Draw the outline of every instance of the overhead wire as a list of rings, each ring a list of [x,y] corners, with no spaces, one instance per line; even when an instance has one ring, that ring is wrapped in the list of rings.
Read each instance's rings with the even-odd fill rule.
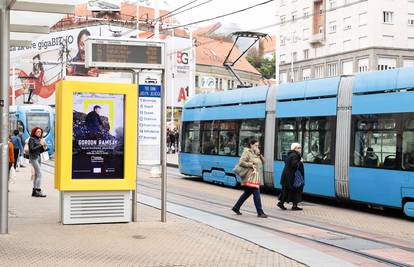
[[[191,10],[200,6],[208,3],[214,1],[212,0],[208,0],[206,1],[205,1],[201,3],[196,5],[183,10],[176,13],[172,14],[169,15],[164,17],[165,18],[169,18],[185,12]]]
[[[166,16],[167,16],[172,13],[181,9],[190,5],[195,2],[200,1],[198,0],[193,0],[169,12],[154,19],[153,21],[157,21],[160,20]]]

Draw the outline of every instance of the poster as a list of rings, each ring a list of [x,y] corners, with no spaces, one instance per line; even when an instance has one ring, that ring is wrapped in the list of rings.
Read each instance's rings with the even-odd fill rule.
[[[72,179],[124,179],[124,173],[124,95],[116,94],[73,93],[73,123],[72,146]]]
[[[138,158],[139,164],[148,165],[160,165],[161,135],[161,72],[157,71],[142,71],[139,76],[139,87],[138,110],[138,142],[139,140]]]

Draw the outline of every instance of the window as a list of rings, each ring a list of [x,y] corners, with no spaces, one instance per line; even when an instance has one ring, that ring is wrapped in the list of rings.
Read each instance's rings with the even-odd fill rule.
[[[378,64],[377,68],[378,70],[382,70],[395,69],[396,67],[396,59],[392,58],[378,58]]]
[[[218,121],[205,121],[207,122],[202,122],[201,126],[202,130],[202,149],[201,149],[203,154],[218,155],[219,136],[218,137],[219,131],[219,125],[220,125]]]
[[[336,63],[331,63],[327,65],[328,71],[328,77],[334,76],[338,75],[337,68],[338,64]]]
[[[318,66],[316,66],[315,69],[315,78],[323,78],[324,76],[324,66],[322,65]]]
[[[281,72],[280,75],[279,83],[282,84],[282,83],[286,83],[287,81],[287,73],[285,72]]]
[[[232,121],[221,121],[220,123],[219,138],[219,147],[218,154],[221,155],[233,156],[237,156],[237,151],[238,129],[238,122]]]
[[[402,153],[402,168],[406,170],[414,170],[414,118],[406,118],[403,122],[403,132]]]
[[[349,75],[353,73],[353,61],[346,61],[342,63],[342,74],[347,75]]]
[[[275,152],[276,152],[275,158],[278,160],[285,160],[290,149],[290,147],[293,142],[297,142],[302,145],[303,157],[305,162],[318,163],[333,163],[333,158],[334,152],[332,139],[333,140],[335,117],[312,117],[310,118],[295,118],[277,119],[277,133],[278,133]]]
[[[286,55],[285,54],[281,54],[280,57],[280,63],[285,63],[286,61]]]
[[[183,139],[181,143],[181,151],[188,153],[200,153],[200,122],[185,122],[183,126],[184,132]]]
[[[359,48],[363,48],[368,46],[368,40],[367,36],[362,36],[360,37],[359,38]]]
[[[296,43],[298,39],[297,34],[296,36],[296,32],[292,32],[291,37],[292,35],[292,43]]]
[[[291,18],[292,22],[296,22],[295,21],[297,18],[297,12],[295,11],[291,13]]]
[[[319,29],[319,34],[323,34],[324,30],[323,26],[320,26]]]
[[[408,15],[408,26],[413,27],[414,27],[414,14],[410,13]]]
[[[383,11],[383,23],[392,24],[393,22],[393,12],[387,11]]]
[[[367,12],[363,12],[365,13],[360,13],[359,16],[359,25],[360,27],[365,26],[368,24],[368,16]]]
[[[367,58],[363,59],[359,59],[358,62],[358,72],[367,72],[369,69],[369,59]]]
[[[303,16],[304,18],[308,18],[310,15],[310,8],[308,7],[304,8],[303,9]]]
[[[285,37],[281,35],[280,38],[280,45],[283,46],[286,44],[286,38]]]
[[[309,57],[309,49],[304,49],[303,52],[303,57],[304,59],[308,59]]]
[[[343,19],[344,31],[349,30],[350,30],[352,26],[351,17],[347,17]]]
[[[329,7],[332,9],[336,7],[337,3],[337,1],[335,0],[329,0]]]
[[[199,87],[199,76],[196,75],[195,78],[195,87]]]
[[[233,79],[231,82],[231,88],[235,88],[235,83]]]
[[[280,23],[282,24],[286,23],[286,17],[287,16],[283,15],[281,16],[280,17]]]
[[[319,15],[323,15],[324,11],[323,9],[323,5],[321,3],[319,6]]]
[[[329,33],[335,33],[337,28],[336,21],[333,21],[329,22]]]
[[[247,121],[242,121],[240,125],[239,142],[239,147],[238,151],[240,156],[242,155],[244,148],[246,148],[250,140],[254,138],[260,141],[260,149],[263,153],[263,145],[264,145],[263,141],[264,121],[262,120],[245,120]]]
[[[400,150],[397,145],[397,138],[398,132],[397,117],[392,115],[363,115],[353,117],[354,137],[354,143],[353,164],[357,166],[373,168],[398,168],[399,163],[398,154]]]
[[[215,78],[215,89],[219,89],[219,78]]]
[[[330,43],[328,49],[329,47],[328,53],[332,54],[336,53],[336,43]]]
[[[292,55],[292,61],[297,61],[297,52],[293,52]]]
[[[403,67],[414,67],[414,60],[406,59],[404,59],[403,62]]]
[[[45,136],[49,133],[50,129],[50,118],[49,114],[43,113],[28,113],[26,114],[27,120],[27,129],[32,129],[35,127],[39,127],[43,129],[43,136]]]
[[[309,28],[305,28],[304,30],[303,28],[303,38],[302,36],[303,40],[308,40],[310,36],[310,30]]]
[[[303,69],[303,75],[302,73],[303,77],[303,80],[309,80],[311,77],[311,69],[309,68],[305,68],[307,69]]]
[[[231,87],[231,81],[229,80],[227,80],[227,89],[230,89]]]
[[[223,88],[223,81],[221,77],[219,80],[219,89],[222,90]]]
[[[351,40],[346,40],[344,41],[343,42],[343,49],[344,51],[348,51],[351,50],[351,46],[352,44]]]

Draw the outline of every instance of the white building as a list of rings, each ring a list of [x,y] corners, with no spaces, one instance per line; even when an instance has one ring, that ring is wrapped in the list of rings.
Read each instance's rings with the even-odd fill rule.
[[[278,0],[276,4],[278,25],[277,30],[277,60],[280,65],[279,74],[279,82],[296,81],[340,75],[366,71],[383,70],[399,67],[414,66],[414,0]]]

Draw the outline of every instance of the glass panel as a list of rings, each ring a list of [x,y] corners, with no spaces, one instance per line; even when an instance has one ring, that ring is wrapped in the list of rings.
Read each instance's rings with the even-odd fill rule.
[[[219,155],[223,155],[236,156],[237,154],[237,135],[235,131],[220,131],[219,136]]]
[[[409,119],[405,121],[405,129],[407,129],[414,130],[414,119]]]
[[[296,133],[293,131],[283,131],[278,133],[277,155],[277,160],[286,160],[288,152],[290,151],[291,144],[295,142],[297,142],[296,137]]]
[[[218,153],[218,146],[219,140],[218,135],[218,131],[215,131],[211,130],[209,131],[203,131],[202,146],[202,153],[205,154],[213,154],[213,155]]]
[[[198,121],[196,122],[187,122],[185,128],[187,130],[199,130],[200,128],[200,122]]]
[[[210,130],[214,129],[217,130],[219,129],[220,123],[219,121],[204,121],[206,122],[202,122],[202,126],[203,130]]]
[[[245,130],[254,131],[261,131],[262,126],[262,122],[260,121],[243,121],[241,124],[240,129],[241,131]]]
[[[50,119],[49,114],[41,113],[28,113],[26,114],[27,118],[27,126],[30,132],[32,128],[39,127],[43,129],[43,135],[45,136],[49,133],[50,129]]]
[[[184,152],[193,153],[200,153],[200,132],[198,131],[187,131],[185,132],[184,147]]]
[[[402,165],[403,169],[410,170],[414,170],[414,132],[412,131],[406,131],[403,133],[402,156],[403,160]],[[410,120],[413,121],[414,121],[414,120]]]
[[[296,121],[292,120],[280,120],[279,123],[279,130],[295,130],[296,128]],[[299,124],[300,126],[300,123]]]
[[[10,113],[9,116],[9,135],[12,135],[14,130],[18,129],[17,120],[16,115],[14,113]]]
[[[260,144],[259,150],[260,148],[262,154],[263,152],[263,146],[262,137],[262,133],[258,131],[240,131],[240,135],[239,150],[239,156],[241,156],[243,152],[244,148],[248,147],[248,145],[251,139],[254,138],[258,140],[259,140]]]
[[[330,122],[326,119],[321,119],[315,120],[311,119],[309,123],[308,119],[306,125],[310,127],[310,130],[304,132],[303,155],[305,162],[322,163],[331,163],[331,130],[325,130],[330,128]]]
[[[233,121],[222,121],[220,124],[220,130],[236,130],[238,125],[238,123]]]

